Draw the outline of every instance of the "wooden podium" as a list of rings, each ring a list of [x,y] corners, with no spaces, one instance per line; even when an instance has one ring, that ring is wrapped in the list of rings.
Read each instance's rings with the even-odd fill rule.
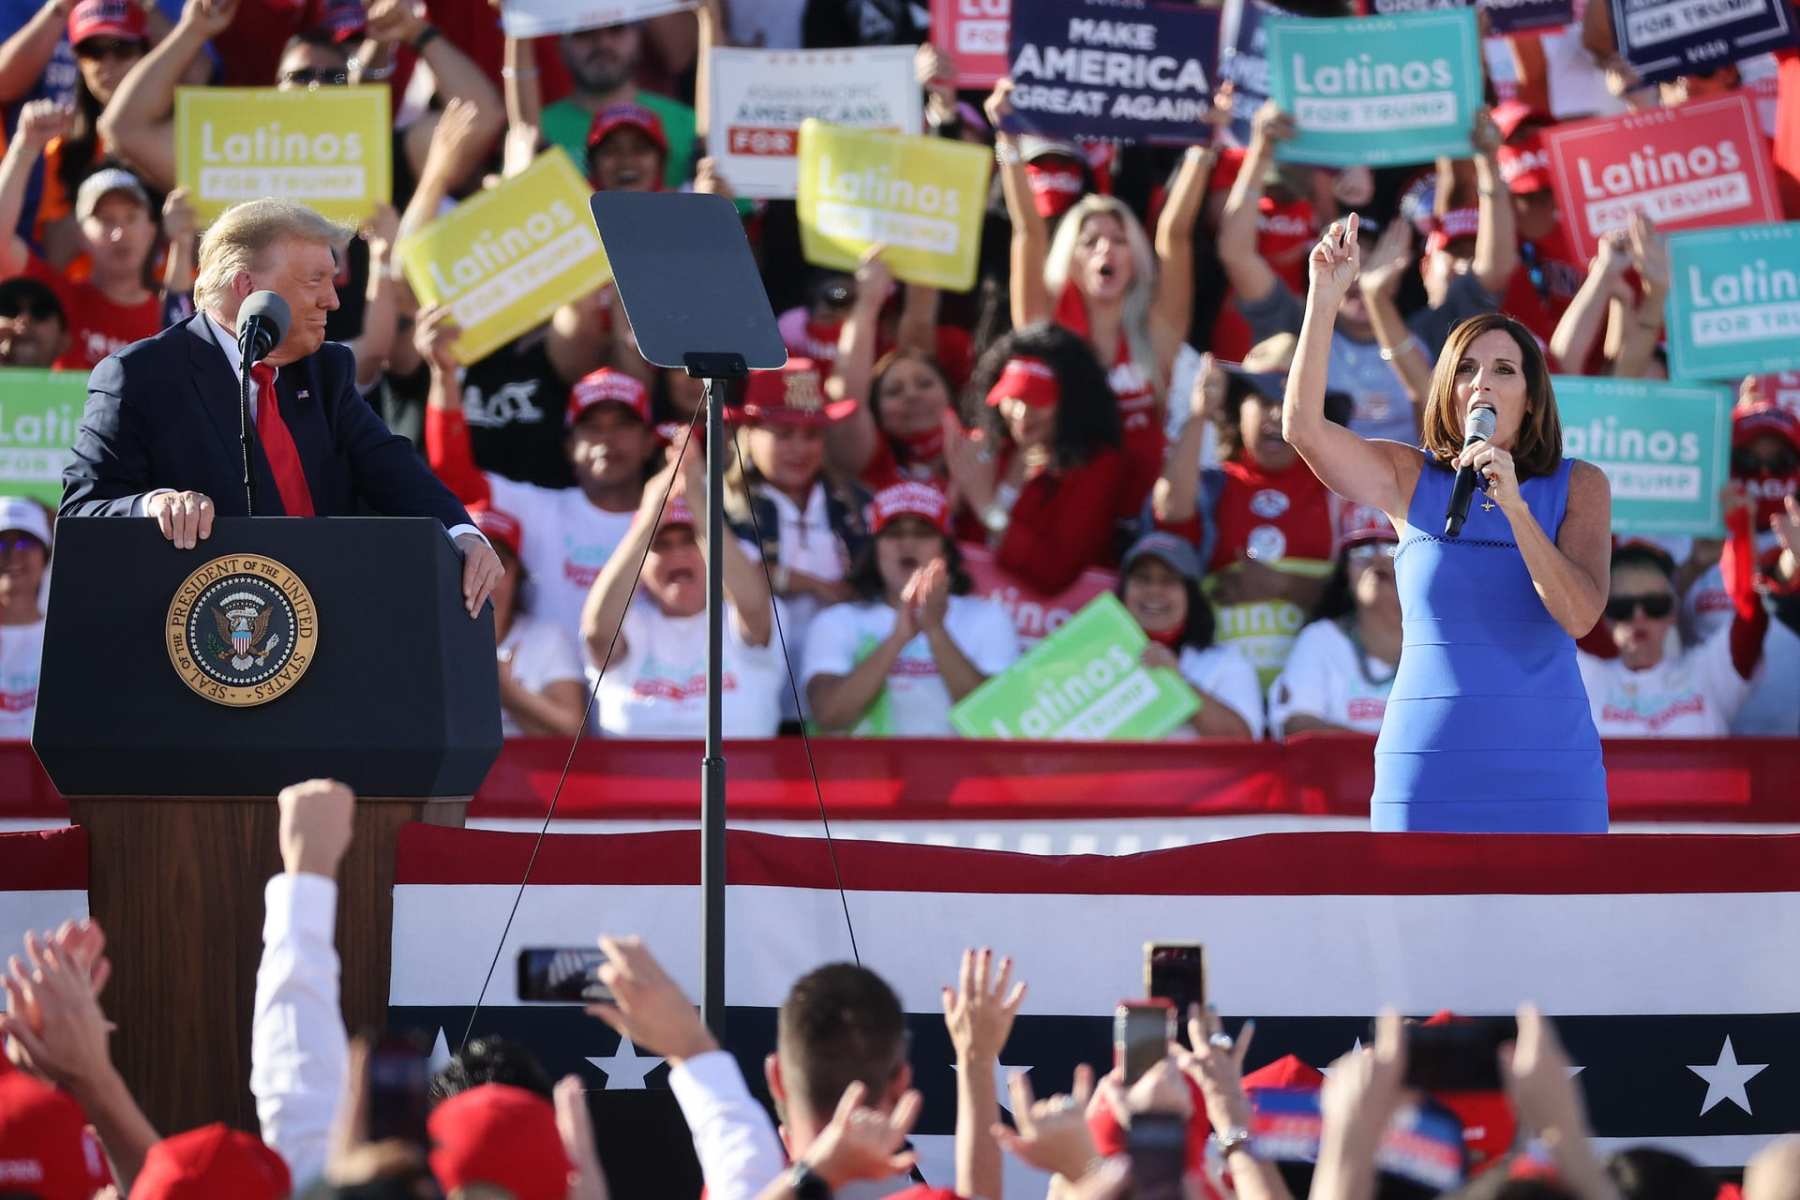
[[[107,934],[114,972],[102,1004],[117,1026],[113,1057],[151,1120],[165,1134],[219,1119],[252,1132],[258,1128],[248,1087],[251,1025],[266,879],[281,870],[274,794],[287,784],[318,775],[342,779],[359,793],[354,840],[341,870],[337,932],[344,1013],[350,1030],[386,1023],[395,834],[409,820],[461,825],[468,801],[501,748],[491,609],[471,621],[461,603],[460,561],[438,522],[422,519],[222,519],[197,550],[176,550],[148,520],[68,517],[59,523],[33,748],[90,840],[90,909]]]

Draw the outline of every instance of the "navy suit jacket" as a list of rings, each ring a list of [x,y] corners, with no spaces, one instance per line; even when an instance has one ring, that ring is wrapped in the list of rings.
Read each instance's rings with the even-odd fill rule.
[[[213,500],[218,516],[247,516],[242,474],[238,381],[210,331],[204,312],[105,358],[91,373],[83,420],[74,445],[74,461],[65,470],[60,515],[130,516],[139,497],[157,488],[202,492]],[[408,441],[389,430],[356,389],[353,352],[347,347],[328,342],[312,355],[279,368],[276,385],[281,414],[292,435],[307,478],[316,516],[369,514],[436,517],[447,528],[470,523],[466,510],[432,473]],[[285,515],[280,494],[261,444],[252,439],[257,515]]]

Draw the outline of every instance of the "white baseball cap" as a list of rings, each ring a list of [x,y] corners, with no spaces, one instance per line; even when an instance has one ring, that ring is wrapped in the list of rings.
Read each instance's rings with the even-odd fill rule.
[[[0,496],[0,531],[21,531],[32,535],[48,548],[51,542],[50,526],[43,507],[35,501],[20,496]]]

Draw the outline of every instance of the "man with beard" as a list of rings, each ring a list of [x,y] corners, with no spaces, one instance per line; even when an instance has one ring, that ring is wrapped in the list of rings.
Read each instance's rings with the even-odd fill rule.
[[[574,87],[569,97],[543,108],[540,125],[545,139],[563,148],[584,174],[588,174],[590,137],[596,117],[604,110],[617,105],[639,105],[652,111],[660,122],[664,145],[664,185],[677,188],[689,178],[695,143],[695,110],[670,98],[637,87],[634,80],[642,52],[643,23],[631,22],[561,35],[558,43]]]

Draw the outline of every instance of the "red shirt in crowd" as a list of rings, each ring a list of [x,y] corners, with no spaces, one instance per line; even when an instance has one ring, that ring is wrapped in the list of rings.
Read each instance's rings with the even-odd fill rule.
[[[1317,216],[1310,201],[1300,198],[1282,202],[1265,193],[1259,200],[1257,252],[1296,296],[1304,296],[1308,290],[1307,257],[1319,234]],[[1212,333],[1212,351],[1221,361],[1238,362],[1252,346],[1251,327],[1228,297],[1221,306]],[[1214,193],[1230,191],[1240,170],[1245,152],[1236,147],[1222,149],[1208,188]]]
[[[1560,222],[1548,236],[1533,240],[1521,238],[1519,244],[1519,261],[1510,279],[1499,310],[1512,315],[1546,343],[1586,277],[1585,268],[1577,262],[1563,226]]]
[[[132,305],[116,304],[91,282],[72,282],[34,255],[28,261],[25,274],[45,283],[55,292],[67,318],[69,339],[67,349],[53,364],[56,368],[87,371],[115,351],[159,332],[162,327],[161,302],[153,291],[142,301]]]
[[[1116,496],[1125,483],[1126,457],[1111,448],[1101,450],[1087,463],[1068,469],[1046,471],[1027,481],[1013,506],[1006,532],[994,554],[998,566],[1042,595],[1055,596],[1067,589],[1090,566],[1114,567],[1113,550],[1117,505],[1106,502],[1108,496]],[[957,533],[963,540],[985,542],[987,532],[978,519],[966,512]],[[1008,456],[1002,455],[999,474],[1004,477]]]
[[[1335,551],[1331,493],[1298,456],[1292,465],[1280,471],[1267,471],[1244,455],[1222,464],[1227,481],[1212,514],[1217,535],[1208,571],[1223,570],[1253,552],[1258,560],[1271,565],[1283,559],[1331,560]]]
[[[1135,362],[1128,339],[1121,329],[1112,364],[1108,369],[1108,381],[1117,399],[1122,426],[1125,473],[1115,516],[1128,520],[1137,517],[1162,470],[1168,437],[1157,407],[1153,378],[1154,364]],[[1082,295],[1073,283],[1066,284],[1057,302],[1054,322],[1086,339],[1090,337],[1089,321]]]

